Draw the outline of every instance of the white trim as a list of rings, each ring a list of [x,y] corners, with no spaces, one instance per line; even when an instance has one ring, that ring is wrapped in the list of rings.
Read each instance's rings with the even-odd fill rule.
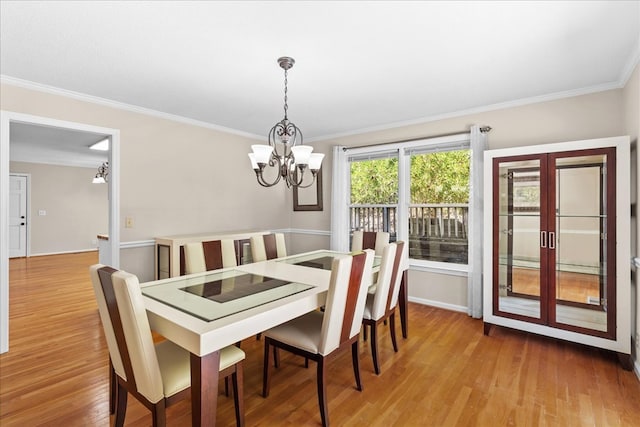
[[[155,240],[142,240],[140,241],[121,242],[120,245],[120,249],[128,249],[144,247],[154,247],[155,245]]]
[[[93,248],[81,249],[62,251],[39,253],[32,254],[28,257],[38,257],[45,256],[58,255],[67,254],[80,253],[93,252],[93,251],[97,252],[99,250],[95,247]]]
[[[9,148],[10,132],[8,124],[9,118],[7,113],[0,110],[0,229],[4,235],[9,226],[9,192],[10,188],[9,169]],[[8,266],[9,254],[9,244],[8,239],[4,238],[0,240],[0,354],[8,352],[9,316],[9,270]]]
[[[120,134],[118,129],[100,127],[82,123],[66,121],[5,110],[0,110],[0,230],[4,234],[8,228],[9,198],[9,162],[10,128],[11,123],[22,123],[69,129],[106,135],[111,138],[111,149],[109,155],[110,166],[109,195],[109,223],[110,251],[112,264],[115,268],[119,268],[120,239],[119,216],[119,166]],[[0,244],[0,353],[8,352],[9,347],[9,286],[8,263],[8,239],[1,239]]]
[[[146,115],[160,118],[186,124],[214,130],[262,141],[265,137],[262,135],[258,135],[189,118],[120,102],[59,88],[17,78],[5,75],[0,75],[0,83],[60,96],[63,96],[81,101]]]
[[[322,230],[300,229],[294,229],[290,228],[288,229],[274,230],[274,231],[292,234],[301,234],[312,235],[331,236],[331,232],[328,230]]]
[[[625,87],[635,68],[640,61],[640,35],[636,43],[636,47],[631,53],[621,73],[619,80],[620,86],[621,88]]]
[[[423,298],[409,297],[408,300],[410,302],[417,303],[423,305],[439,308],[462,313],[467,314],[467,307],[463,306],[445,303],[439,301],[424,299]]]

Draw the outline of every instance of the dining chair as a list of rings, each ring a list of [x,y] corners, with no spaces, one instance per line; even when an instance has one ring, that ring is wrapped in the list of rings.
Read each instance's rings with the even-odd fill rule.
[[[375,249],[375,256],[381,256],[385,246],[389,244],[390,236],[389,232],[379,231],[375,232],[369,231],[356,230],[353,232],[351,249],[353,252],[365,249]]]
[[[352,350],[352,361],[357,390],[362,391],[359,368],[358,351],[358,341],[368,287],[370,283],[374,254],[374,250],[366,250],[355,255],[335,258],[332,263],[330,283],[327,294],[324,312],[316,310],[268,330],[263,333],[265,338],[263,374],[263,397],[268,397],[270,386],[270,346],[281,349],[317,362],[317,390],[322,426],[329,426],[328,408],[326,394],[326,360],[340,349],[350,345]]]
[[[283,257],[287,255],[284,234],[282,233],[274,233],[270,234],[258,235],[250,237],[251,253],[253,262],[263,261]]]
[[[185,267],[185,273],[190,274],[208,271],[228,267],[233,267],[237,266],[236,254],[234,241],[230,239],[219,240],[188,243],[184,245]]]
[[[395,310],[398,303],[400,285],[402,274],[402,260],[405,242],[401,241],[389,244],[384,248],[382,256],[380,270],[375,288],[375,293],[368,293],[363,316],[363,321],[365,332],[368,325],[370,332],[371,348],[375,374],[380,375],[380,370],[378,356],[377,333],[377,326],[381,323],[389,319],[390,333],[394,350],[396,353],[398,350],[395,329]]]
[[[90,273],[113,369],[113,374],[117,387],[115,396],[115,426],[119,427],[124,424],[127,406],[127,397],[129,393],[133,396],[152,412],[153,426],[166,426],[165,408],[178,401],[190,397],[191,374],[190,363],[190,352],[167,340],[154,344],[138,280],[135,275],[99,264],[90,267]],[[243,368],[244,352],[233,345],[220,350],[220,377],[232,376],[237,427],[244,425],[243,392]]]

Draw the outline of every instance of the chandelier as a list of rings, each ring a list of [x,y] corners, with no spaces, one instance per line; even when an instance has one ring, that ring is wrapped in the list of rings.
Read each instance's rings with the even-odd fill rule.
[[[322,162],[324,154],[312,153],[313,147],[303,145],[303,135],[299,128],[293,123],[289,121],[287,114],[288,110],[287,97],[287,82],[288,70],[292,68],[295,62],[293,58],[287,57],[282,57],[277,60],[284,73],[284,118],[272,127],[268,135],[268,144],[251,145],[253,152],[248,154],[258,182],[262,187],[270,187],[276,185],[282,178],[288,187],[293,187],[305,188],[310,186],[314,183]],[[270,168],[277,168],[273,180],[266,179],[263,174],[268,164]],[[307,169],[311,172],[312,178],[308,183],[303,184],[305,173]]]
[[[109,167],[108,162],[103,162],[101,166],[99,166],[96,174],[92,181],[95,184],[106,183],[109,173]]]

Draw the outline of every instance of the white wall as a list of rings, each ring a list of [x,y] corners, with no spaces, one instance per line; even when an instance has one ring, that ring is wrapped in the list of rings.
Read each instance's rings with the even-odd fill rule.
[[[97,249],[96,234],[108,232],[108,190],[106,185],[91,184],[96,172],[96,168],[71,167],[19,162],[10,162],[10,173],[30,173],[30,207],[29,211],[30,227],[30,254],[34,255],[88,250]],[[41,217],[38,213],[41,209],[46,211],[46,215]]]
[[[285,185],[265,189],[257,184],[247,156],[254,139],[212,129],[53,94],[2,84],[0,88],[0,109],[9,111],[120,130],[120,204],[121,242],[148,242],[156,236],[249,229],[289,229],[292,206],[291,196]],[[144,249],[122,250],[121,261],[130,271],[143,277],[152,277],[154,264],[147,261],[153,258],[153,248],[148,246]],[[126,217],[133,218],[133,228],[125,228]]]

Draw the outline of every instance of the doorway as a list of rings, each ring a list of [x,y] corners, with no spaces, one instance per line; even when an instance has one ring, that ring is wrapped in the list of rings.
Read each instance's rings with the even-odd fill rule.
[[[110,168],[108,185],[109,201],[109,238],[107,248],[107,256],[110,260],[110,264],[117,268],[119,267],[119,248],[120,244],[119,231],[119,130],[80,123],[63,121],[49,118],[6,111],[0,111],[0,229],[3,235],[8,235],[9,227],[9,212],[10,188],[9,163],[10,129],[12,125],[23,124],[30,124],[66,130],[73,130],[106,135],[110,139],[109,162]],[[8,261],[10,253],[9,248],[9,239],[5,238],[0,241],[0,354],[9,350],[9,271]]]

